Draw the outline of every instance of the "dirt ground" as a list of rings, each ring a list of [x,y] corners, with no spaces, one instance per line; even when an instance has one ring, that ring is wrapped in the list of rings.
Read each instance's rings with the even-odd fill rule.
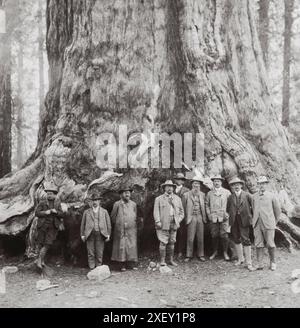
[[[300,307],[300,293],[293,293],[291,288],[294,281],[291,277],[292,271],[300,268],[300,251],[289,253],[282,249],[278,251],[278,269],[274,273],[268,269],[267,253],[265,259],[266,268],[262,271],[249,272],[241,267],[236,267],[230,262],[225,262],[221,258],[213,261],[200,262],[195,259],[187,264],[181,262],[179,266],[173,269],[173,275],[164,275],[156,271],[148,271],[149,258],[142,258],[138,270],[124,272],[112,271],[112,276],[101,283],[90,281],[85,277],[89,269],[75,268],[58,265],[51,265],[56,273],[50,278],[51,282],[60,286],[44,291],[37,291],[36,283],[41,277],[35,272],[19,264],[19,272],[12,274],[7,274],[6,294],[0,296],[0,307],[73,307],[193,307]],[[1,260],[0,266],[16,264],[12,261]]]

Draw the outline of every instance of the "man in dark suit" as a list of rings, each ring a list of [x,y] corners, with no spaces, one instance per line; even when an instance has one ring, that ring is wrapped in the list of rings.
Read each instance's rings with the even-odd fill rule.
[[[229,215],[229,223],[231,230],[231,235],[234,242],[238,258],[236,265],[242,265],[246,258],[246,266],[250,272],[255,270],[252,265],[251,252],[250,229],[252,221],[252,199],[250,194],[242,190],[244,182],[237,177],[235,177],[229,181],[229,184],[232,189],[233,193],[229,196],[227,204],[227,212]],[[245,254],[245,258],[244,259],[243,250]]]
[[[178,258],[182,258],[186,251],[187,235],[187,231],[185,222],[183,220],[180,225],[179,229],[177,231],[177,242]],[[184,186],[186,179],[183,173],[179,173],[174,177],[174,181],[176,185],[175,194],[181,198],[182,202],[183,202],[183,197],[189,190],[188,188]]]
[[[102,265],[103,254],[104,250],[104,243],[110,241],[111,229],[111,221],[107,210],[101,207],[101,197],[94,194],[90,197],[91,203],[91,207],[84,212],[81,224],[81,238],[83,242],[86,242],[88,257],[88,264],[90,269],[94,269],[97,265],[98,266]]]
[[[42,199],[37,206],[35,211],[35,215],[38,219],[37,224],[37,241],[40,247],[40,250],[37,262],[37,266],[41,269],[45,266],[45,258],[48,250],[53,243],[57,236],[58,231],[63,229],[63,218],[65,215],[62,210],[60,201],[57,197],[58,190],[54,183],[50,182],[44,184],[44,189],[46,193],[46,199]]]

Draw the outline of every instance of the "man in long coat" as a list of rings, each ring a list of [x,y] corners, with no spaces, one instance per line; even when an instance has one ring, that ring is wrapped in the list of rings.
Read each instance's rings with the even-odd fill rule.
[[[111,213],[111,217],[113,226],[113,246],[112,255],[111,259],[121,263],[121,271],[126,271],[126,265],[131,268],[136,269],[138,260],[137,237],[137,206],[135,202],[130,199],[132,190],[130,187],[125,186],[119,191],[121,198],[119,201],[115,202]]]
[[[264,248],[265,242],[268,249],[270,261],[270,270],[276,270],[275,253],[276,246],[275,245],[275,240],[274,242],[276,225],[281,215],[281,211],[280,204],[274,193],[266,190],[269,181],[266,176],[262,176],[258,178],[259,191],[253,196],[253,225],[258,264],[258,270],[264,269],[262,263],[264,252]]]
[[[35,215],[38,219],[37,224],[37,241],[39,245],[40,249],[38,258],[37,262],[37,266],[41,269],[45,266],[45,258],[48,251],[50,247],[53,243],[57,237],[58,231],[63,229],[63,218],[66,216],[62,209],[60,201],[57,197],[58,190],[53,182],[49,182],[44,184],[44,189],[46,193],[46,199],[42,199],[37,206],[35,211]]]
[[[154,216],[156,231],[157,236],[160,242],[159,248],[160,256],[160,265],[165,267],[166,263],[166,253],[168,250],[169,259],[168,263],[173,266],[177,266],[177,264],[174,260],[174,246],[176,242],[176,234],[181,222],[184,217],[184,212],[182,204],[181,198],[173,193],[176,187],[171,180],[168,180],[160,186],[164,189],[164,194],[159,196],[155,199],[153,216]]]
[[[185,211],[185,219],[184,221],[187,227],[187,242],[186,257],[185,262],[188,262],[193,257],[194,245],[195,236],[197,241],[197,256],[200,261],[205,261],[204,252],[204,225],[207,221],[207,218],[205,208],[205,194],[200,190],[203,179],[199,177],[194,177],[192,180],[192,190],[186,193],[185,193],[183,202]]]
[[[86,242],[87,251],[88,255],[88,264],[90,269],[94,269],[96,265],[97,266],[102,266],[104,248],[106,242],[110,241],[111,229],[111,223],[109,215],[106,209],[101,206],[101,201],[102,197],[97,195],[98,194],[93,194],[90,199],[91,201],[91,207],[84,211],[82,220],[81,225],[81,238],[83,242]]]
[[[228,215],[226,211],[227,207],[227,202],[228,198],[231,194],[230,191],[222,187],[222,182],[224,179],[221,175],[217,175],[210,178],[213,182],[213,189],[209,191],[206,197],[206,211],[208,219],[210,223],[210,228],[212,239],[213,249],[213,253],[210,257],[211,260],[215,258],[218,251],[219,241],[220,238],[222,242],[224,260],[229,261],[230,259],[227,252],[229,243],[228,233],[229,229],[228,219]]]
[[[185,223],[183,219],[180,225],[179,229],[177,231],[177,245],[178,257],[180,258],[186,253],[187,233],[187,228]],[[184,196],[189,190],[188,188],[184,186],[186,179],[183,173],[179,173],[174,177],[174,181],[177,186],[176,185],[175,194],[178,195],[181,199],[183,204],[183,200]]]
[[[235,265],[242,265],[246,258],[246,265],[249,271],[255,271],[252,265],[251,252],[250,229],[252,222],[252,198],[250,194],[242,190],[245,181],[240,180],[237,176],[229,181],[229,185],[231,186],[233,193],[229,196],[227,204],[227,211],[229,215],[229,224],[231,228],[231,235],[234,242],[238,259]],[[245,257],[244,259],[243,250],[245,253]]]

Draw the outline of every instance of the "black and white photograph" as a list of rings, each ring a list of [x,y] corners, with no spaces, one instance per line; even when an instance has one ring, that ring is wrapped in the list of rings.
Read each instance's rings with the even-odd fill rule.
[[[300,308],[300,1],[294,0],[0,0],[0,309],[99,309],[97,325],[125,324],[131,326],[148,323],[200,324],[198,309]],[[143,317],[137,311],[148,310]]]

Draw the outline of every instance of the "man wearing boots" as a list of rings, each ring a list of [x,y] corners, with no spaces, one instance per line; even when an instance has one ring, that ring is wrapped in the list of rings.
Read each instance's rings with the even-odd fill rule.
[[[250,194],[242,190],[242,186],[244,185],[244,181],[240,180],[237,176],[229,181],[229,184],[232,189],[233,193],[229,196],[227,204],[227,211],[229,215],[229,224],[231,228],[231,235],[234,242],[238,259],[235,265],[242,265],[246,258],[246,266],[250,272],[255,270],[252,265],[251,252],[250,229],[252,221],[252,199]],[[243,250],[245,253],[245,258],[244,260]]]
[[[186,224],[185,224],[184,220],[183,220],[180,225],[179,229],[177,231],[177,240],[178,254],[178,258],[182,258],[183,254],[185,254],[186,250],[187,234]],[[184,196],[189,190],[188,188],[184,186],[186,179],[183,173],[178,173],[174,178],[175,183],[177,186],[175,192],[175,194],[179,196],[181,198],[183,205],[184,203],[184,199],[183,201]]]
[[[253,196],[253,225],[254,231],[255,243],[257,254],[258,265],[257,269],[262,271],[263,267],[263,263],[262,263],[264,252],[264,244],[266,243],[268,249],[270,261],[270,270],[276,270],[275,251],[276,247],[274,242],[276,225],[279,219],[281,214],[281,210],[279,202],[274,194],[266,190],[269,181],[266,176],[262,176],[258,178],[259,191]]]
[[[97,266],[101,266],[102,264],[104,248],[105,244],[110,240],[111,230],[111,223],[109,215],[106,209],[101,206],[101,201],[102,197],[96,194],[92,194],[90,199],[91,203],[91,207],[83,212],[83,217],[81,223],[81,237],[82,241],[86,243],[88,258],[88,264],[90,269],[93,269]]]
[[[230,259],[228,255],[228,246],[229,242],[228,233],[229,228],[228,219],[228,215],[226,211],[227,207],[227,202],[228,198],[231,194],[230,191],[222,187],[222,181],[224,180],[221,175],[216,175],[211,178],[213,182],[213,189],[209,191],[206,197],[206,211],[208,219],[209,220],[213,246],[213,253],[210,257],[210,260],[214,259],[218,252],[219,240],[220,238],[222,242],[223,252],[224,259],[228,262]]]
[[[182,204],[180,197],[174,194],[176,186],[171,180],[167,180],[164,184],[161,185],[164,191],[163,195],[159,196],[155,199],[153,216],[154,216],[156,231],[158,239],[160,242],[159,248],[160,254],[160,265],[165,267],[166,263],[166,251],[168,254],[169,260],[168,262],[170,265],[177,266],[177,264],[174,260],[174,247],[176,240],[176,233],[179,226],[184,217],[184,212]]]
[[[187,227],[187,244],[186,257],[185,262],[189,262],[193,256],[194,246],[194,240],[196,236],[197,240],[197,256],[200,261],[205,261],[204,252],[204,225],[207,221],[205,207],[205,197],[204,193],[200,191],[201,183],[203,183],[203,179],[199,177],[194,177],[192,180],[192,190],[184,194],[184,198],[185,218],[185,223]]]
[[[37,262],[38,269],[42,269],[45,265],[45,258],[48,251],[51,245],[52,245],[56,238],[59,230],[63,230],[63,218],[65,215],[62,210],[60,201],[57,197],[58,190],[53,182],[49,182],[44,184],[44,189],[46,193],[46,199],[42,199],[39,203],[36,209],[35,214],[38,219],[37,224],[37,240],[40,247],[40,250]]]

